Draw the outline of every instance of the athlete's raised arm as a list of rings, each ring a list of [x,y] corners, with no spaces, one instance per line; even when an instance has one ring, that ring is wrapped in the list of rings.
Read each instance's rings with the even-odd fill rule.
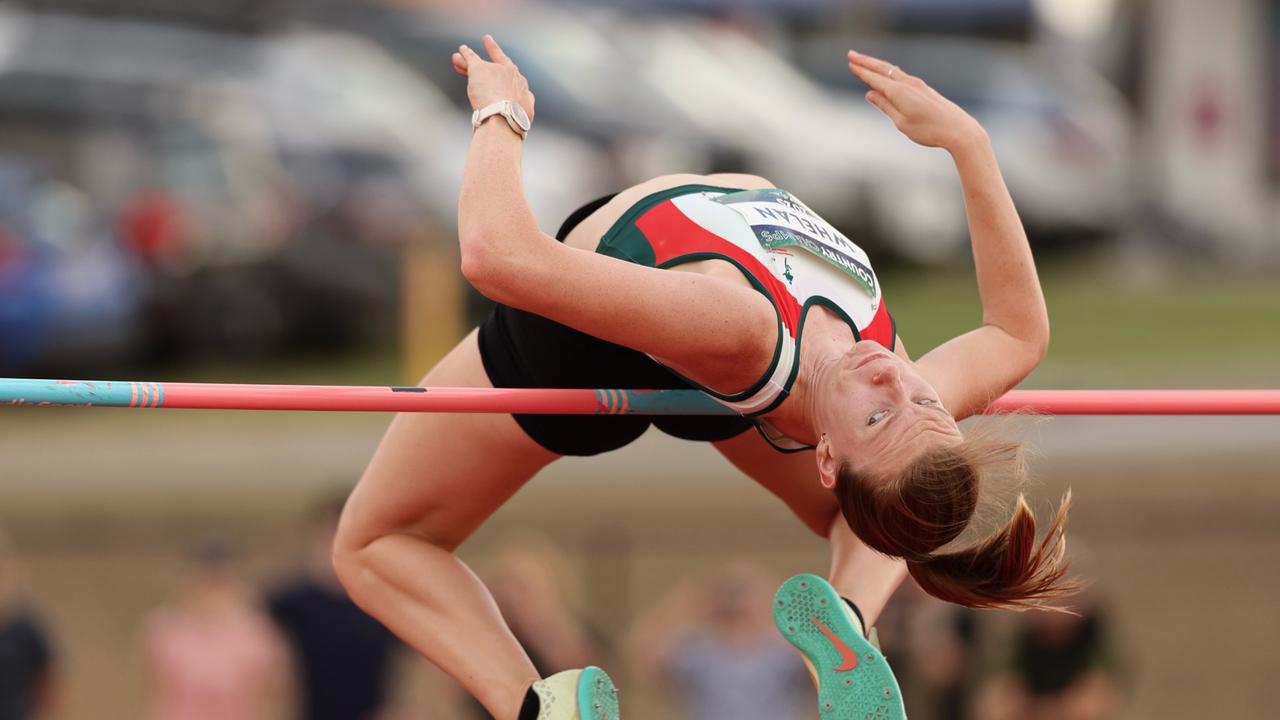
[[[957,419],[976,412],[1026,377],[1043,358],[1050,337],[1048,316],[1028,240],[998,166],[987,133],[976,120],[921,80],[882,60],[851,51],[848,58],[851,71],[871,87],[866,99],[888,116],[903,133],[918,144],[947,150],[955,161],[962,185],[983,313],[982,326],[942,344],[920,358],[917,365]]]
[[[500,116],[479,125],[470,147],[459,200],[459,237],[463,273],[476,289],[493,300],[549,318],[593,336],[655,356],[711,387],[731,393],[757,380],[771,359],[776,341],[776,315],[766,297],[750,289],[707,275],[650,268],[567,246],[539,230],[523,190],[520,168],[522,137]],[[489,62],[464,45],[452,58],[456,71],[468,77],[468,96],[477,111],[504,100],[517,101],[531,117],[535,101],[522,74],[492,38],[484,37]]]
[[[541,233],[524,194],[520,169],[523,138],[500,115],[480,125],[476,130],[468,153],[460,192],[458,223],[463,274],[474,275],[504,262],[512,256],[535,256],[549,251],[556,241]],[[477,111],[502,101],[513,101],[523,110],[530,124],[534,117],[535,98],[522,74],[489,35],[483,40],[493,62],[487,62],[465,44],[452,57],[455,70],[468,78],[467,91],[471,106]]]

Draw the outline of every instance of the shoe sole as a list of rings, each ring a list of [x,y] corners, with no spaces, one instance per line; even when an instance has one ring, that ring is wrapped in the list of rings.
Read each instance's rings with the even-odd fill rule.
[[[906,716],[896,678],[883,656],[849,621],[842,607],[844,601],[826,581],[814,575],[802,574],[785,581],[775,596],[773,610],[775,623],[783,636],[807,658],[818,674],[818,704],[821,720],[905,720]],[[846,654],[822,629],[827,630],[851,652]],[[841,669],[850,664],[850,653],[856,657],[856,665],[849,669]]]
[[[582,720],[619,720],[619,706],[616,689],[610,677],[600,668],[593,666],[585,667],[578,679],[577,696],[579,715]]]

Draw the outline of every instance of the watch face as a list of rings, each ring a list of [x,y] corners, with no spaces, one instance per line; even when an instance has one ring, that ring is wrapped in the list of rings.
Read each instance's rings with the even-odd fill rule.
[[[531,123],[527,114],[521,105],[516,102],[512,102],[512,115],[521,128],[526,131],[530,130]]]

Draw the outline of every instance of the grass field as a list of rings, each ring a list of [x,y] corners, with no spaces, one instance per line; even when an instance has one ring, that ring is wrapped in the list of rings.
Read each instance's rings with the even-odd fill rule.
[[[1280,279],[1254,275],[1236,277],[1196,275],[1186,268],[1152,278],[1148,273],[1129,276],[1100,262],[1076,260],[1067,265],[1052,265],[1041,274],[1054,334],[1049,355],[1026,384],[1033,387],[1150,387],[1173,386],[1233,387],[1280,386]],[[981,308],[971,271],[897,270],[882,277],[887,299],[905,343],[914,356],[981,322]],[[190,364],[162,370],[149,379],[198,381],[367,384],[415,381],[423,369],[405,369],[398,350],[390,348],[337,357],[314,357],[235,366]]]
[[[1085,264],[1045,271],[1042,280],[1052,326],[1051,349],[1046,359],[1027,384],[1042,387],[1135,387],[1190,386],[1219,387],[1280,386],[1280,281],[1264,277],[1231,278],[1178,275],[1139,282]],[[956,273],[885,278],[890,308],[899,323],[900,332],[914,355],[981,321],[976,285],[970,275]]]

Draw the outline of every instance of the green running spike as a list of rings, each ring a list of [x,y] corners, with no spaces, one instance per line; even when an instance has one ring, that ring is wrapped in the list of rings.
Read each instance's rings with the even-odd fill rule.
[[[803,654],[815,674],[818,685],[818,706],[821,720],[905,720],[906,715],[897,681],[883,655],[864,636],[856,618],[833,587],[820,577],[803,573],[784,582],[775,595],[773,613],[776,625],[784,637]]]

